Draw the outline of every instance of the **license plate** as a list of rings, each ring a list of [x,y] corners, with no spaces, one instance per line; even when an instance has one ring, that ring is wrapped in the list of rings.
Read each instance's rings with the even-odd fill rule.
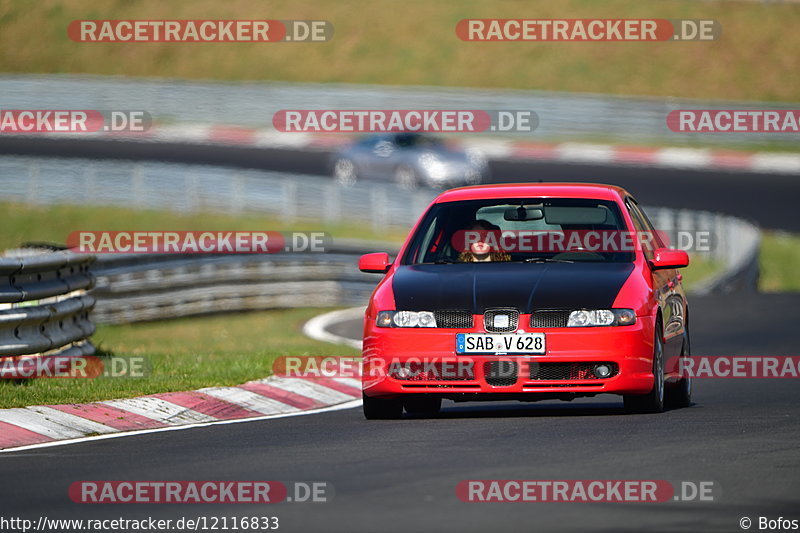
[[[545,333],[504,334],[459,333],[456,337],[456,354],[545,354]]]

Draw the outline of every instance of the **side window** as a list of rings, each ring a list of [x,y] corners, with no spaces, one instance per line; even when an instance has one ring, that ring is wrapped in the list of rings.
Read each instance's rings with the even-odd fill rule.
[[[666,247],[666,244],[663,242],[661,234],[657,231],[647,215],[644,211],[634,199],[631,199],[632,206],[634,209],[640,216],[644,223],[646,228],[652,233],[653,237],[653,241],[656,247]]]
[[[434,218],[431,222],[427,231],[422,240],[418,253],[422,255],[422,262],[427,262],[432,260],[438,253],[438,243],[434,241],[434,236],[438,228],[438,218]],[[414,258],[415,263],[419,258]]]
[[[625,199],[626,206],[631,216],[637,234],[642,235],[649,235],[653,237],[650,239],[641,239],[643,251],[647,260],[652,260],[654,255],[654,247],[659,245],[655,242],[654,242],[657,236],[651,225],[646,221],[643,215],[634,202],[629,199]]]

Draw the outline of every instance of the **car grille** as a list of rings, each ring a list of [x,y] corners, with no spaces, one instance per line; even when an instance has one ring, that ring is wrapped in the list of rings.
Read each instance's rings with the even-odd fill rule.
[[[593,372],[594,367],[601,363],[595,362],[587,363],[580,362],[576,363],[530,363],[530,380],[542,381],[551,380],[595,380],[600,379],[595,376]],[[605,362],[611,369],[611,373],[608,377],[614,377],[618,372],[618,364]]]
[[[519,318],[519,311],[515,309],[490,309],[485,311],[484,316],[484,327],[487,332],[498,333],[513,332],[517,330]],[[508,316],[508,326],[504,327],[495,327],[494,324],[495,318],[499,315],[504,315]]]
[[[530,321],[530,327],[537,328],[547,328],[566,327],[571,310],[548,310],[546,311],[535,311],[531,314]]]
[[[439,328],[472,329],[474,326],[473,316],[471,312],[456,310],[447,310],[443,311],[435,311],[434,315],[438,329]]]
[[[517,381],[519,368],[517,363],[512,361],[488,361],[484,363],[484,369],[485,379],[488,384],[494,386],[513,386]]]

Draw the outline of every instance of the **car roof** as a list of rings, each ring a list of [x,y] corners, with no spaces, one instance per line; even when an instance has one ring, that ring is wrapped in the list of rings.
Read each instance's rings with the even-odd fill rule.
[[[570,198],[581,198],[618,201],[630,194],[624,189],[615,185],[591,183],[560,183],[554,182],[548,183],[538,182],[536,183],[517,183],[481,185],[457,188],[448,190],[439,195],[433,202],[437,203],[468,200],[504,198],[537,197]]]

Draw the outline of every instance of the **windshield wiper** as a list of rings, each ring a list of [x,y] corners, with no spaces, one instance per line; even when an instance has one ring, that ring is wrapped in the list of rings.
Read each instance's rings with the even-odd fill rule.
[[[532,258],[527,258],[522,261],[528,263],[540,263],[547,262],[568,263],[574,263],[574,261],[570,260],[554,258],[542,257],[530,257]]]
[[[455,262],[452,259],[442,258],[441,258],[434,261],[435,264],[451,264]]]

